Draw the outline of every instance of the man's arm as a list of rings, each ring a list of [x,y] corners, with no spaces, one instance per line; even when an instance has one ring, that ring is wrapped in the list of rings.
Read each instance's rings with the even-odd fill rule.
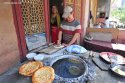
[[[72,39],[68,44],[69,45],[74,44],[72,43],[76,42],[77,39],[80,38],[80,33],[75,33]]]
[[[63,43],[64,46],[70,46],[71,45],[75,42],[76,42],[77,39],[80,38],[80,33],[75,33],[71,41],[67,44]]]
[[[58,45],[61,44],[62,36],[62,31],[59,31],[57,43]]]
[[[81,27],[81,25],[78,25],[76,28],[75,33],[72,39],[68,44],[68,46],[76,42],[76,40],[80,39]]]

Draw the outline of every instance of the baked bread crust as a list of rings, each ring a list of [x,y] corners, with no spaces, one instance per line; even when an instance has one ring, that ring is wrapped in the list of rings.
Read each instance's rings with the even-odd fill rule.
[[[27,63],[22,65],[19,69],[19,74],[26,76],[32,76],[35,71],[42,67],[43,67],[43,63],[38,61],[31,61],[33,62],[29,62]]]
[[[44,67],[42,67],[36,71],[32,77],[32,83],[52,83],[53,79],[54,81],[55,76],[54,69],[52,67],[46,66]]]

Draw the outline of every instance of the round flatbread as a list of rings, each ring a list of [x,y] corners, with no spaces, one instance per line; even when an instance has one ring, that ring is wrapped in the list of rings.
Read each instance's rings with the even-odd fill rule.
[[[43,67],[43,63],[38,61],[31,61],[33,62],[29,62],[27,63],[22,65],[19,69],[19,74],[26,76],[32,76],[35,71],[42,67]]]
[[[54,81],[55,75],[54,77],[55,72],[54,74],[54,69],[52,67],[46,66],[44,67],[42,67],[36,71],[32,77],[32,83],[52,83],[53,79]]]
[[[65,46],[63,45],[54,45],[54,48],[63,48]]]

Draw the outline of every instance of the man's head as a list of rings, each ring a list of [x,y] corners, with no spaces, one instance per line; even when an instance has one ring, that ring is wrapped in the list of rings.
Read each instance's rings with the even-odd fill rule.
[[[68,21],[69,19],[69,21],[75,18],[73,16],[73,11],[72,7],[68,6],[67,5],[64,9],[64,13],[63,13],[62,17]]]
[[[106,20],[110,18],[109,17],[105,17]]]

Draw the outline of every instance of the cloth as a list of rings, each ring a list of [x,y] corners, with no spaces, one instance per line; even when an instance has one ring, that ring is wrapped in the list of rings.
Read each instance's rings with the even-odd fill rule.
[[[72,53],[72,52],[80,54],[80,53],[84,53],[88,51],[83,47],[78,45],[70,45],[72,46],[68,46],[66,49],[67,51]]]
[[[62,31],[63,35],[62,40],[64,41],[62,42],[68,44],[72,39],[75,33],[81,33],[81,26],[79,21],[75,20],[71,21],[73,22],[68,22],[64,20],[63,22],[62,20],[60,31]],[[78,41],[78,40],[77,39],[77,41]]]
[[[51,25],[57,26],[59,29],[61,21],[59,13],[58,15],[57,13],[56,17],[52,17],[51,15]]]
[[[57,43],[58,37],[59,29],[56,27],[52,26],[52,43],[58,44]]]

